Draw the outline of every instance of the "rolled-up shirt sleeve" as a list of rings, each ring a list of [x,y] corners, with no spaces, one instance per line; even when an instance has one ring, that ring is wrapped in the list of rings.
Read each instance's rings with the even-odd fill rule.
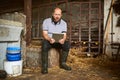
[[[64,25],[62,33],[67,33],[67,24],[65,22]]]
[[[48,27],[47,22],[48,21],[44,20],[42,26],[43,31],[48,31]]]

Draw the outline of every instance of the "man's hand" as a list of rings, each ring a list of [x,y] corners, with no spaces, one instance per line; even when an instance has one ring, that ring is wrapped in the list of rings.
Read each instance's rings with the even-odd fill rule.
[[[60,44],[64,44],[65,40],[64,39],[60,39],[59,42]]]
[[[51,38],[49,42],[52,44],[55,43],[55,39]]]

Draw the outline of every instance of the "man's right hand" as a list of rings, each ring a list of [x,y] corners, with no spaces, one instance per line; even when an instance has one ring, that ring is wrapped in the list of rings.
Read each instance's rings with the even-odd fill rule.
[[[49,42],[52,44],[55,43],[55,39],[51,38]]]

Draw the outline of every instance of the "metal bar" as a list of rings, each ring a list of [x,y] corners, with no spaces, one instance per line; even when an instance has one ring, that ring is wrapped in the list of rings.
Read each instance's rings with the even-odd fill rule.
[[[70,19],[70,42],[72,42],[71,36],[72,38],[71,34],[72,30],[72,25],[71,16]],[[72,5],[71,7],[72,2],[71,4],[70,2],[70,14],[72,14],[71,9]]]
[[[67,23],[67,27],[68,25],[68,20],[69,22],[67,14],[68,15],[69,15],[68,8],[68,0],[64,0],[66,1],[65,7],[66,5],[65,9],[66,7],[65,11],[66,9],[66,13]],[[68,36],[70,32],[68,31],[68,27],[67,29],[67,36]],[[70,42],[70,39],[69,40]]]
[[[89,1],[85,2],[79,2],[75,1],[70,3],[73,3],[71,4],[82,3],[99,3],[99,1],[93,1],[87,2]]]
[[[91,51],[91,43],[90,45],[91,39],[91,3],[89,1],[89,41],[88,45],[89,49],[88,47],[89,51],[89,55]]]
[[[113,10],[111,13],[111,43],[113,43]],[[113,7],[112,6],[112,8],[113,8]]]
[[[99,2],[99,39],[98,43],[99,41],[98,46],[98,52],[100,55],[101,50],[100,52],[101,48],[101,2]]]
[[[28,47],[31,41],[31,30],[32,24],[31,23],[31,19],[32,11],[31,13],[32,9],[32,0],[24,0],[24,12],[26,16],[26,44]]]
[[[41,38],[40,37],[40,8],[38,8],[38,21],[37,26],[38,28],[37,37]]]
[[[80,30],[79,34],[80,32],[79,36],[79,40],[81,43],[81,25],[79,23],[80,26],[79,30],[80,28],[79,32]],[[81,2],[80,4],[80,18],[81,16]],[[80,23],[82,22],[78,22]],[[81,45],[80,46],[81,48]]]

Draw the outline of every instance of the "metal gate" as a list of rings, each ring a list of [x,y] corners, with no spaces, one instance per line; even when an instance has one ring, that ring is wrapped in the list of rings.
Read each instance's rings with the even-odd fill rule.
[[[43,20],[46,18],[51,16],[52,8],[55,8],[53,7],[58,6],[62,8],[63,12],[63,18],[67,21],[68,25],[68,33],[69,41],[71,42],[71,46],[74,47],[79,47],[87,49],[84,51],[87,52],[96,52],[100,53],[102,48],[102,19],[101,14],[102,16],[101,6],[101,2],[90,2],[92,1],[86,2],[68,2],[65,0],[66,1],[55,2],[57,3],[52,3],[41,5],[40,6],[33,9],[32,26],[32,39],[38,39],[42,38],[42,28],[41,30]]]
[[[80,47],[85,48],[85,52],[89,52],[89,53],[93,52],[97,52],[99,53],[101,52],[102,40],[102,23],[101,19],[102,21],[101,17],[102,13],[101,15],[101,2],[97,2],[93,1],[95,2],[71,2],[70,5],[70,11],[71,9],[69,16],[70,14],[70,24],[69,22],[70,27],[69,31],[70,31],[69,35],[72,47]]]

